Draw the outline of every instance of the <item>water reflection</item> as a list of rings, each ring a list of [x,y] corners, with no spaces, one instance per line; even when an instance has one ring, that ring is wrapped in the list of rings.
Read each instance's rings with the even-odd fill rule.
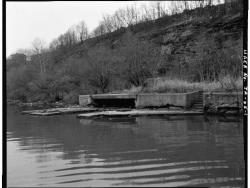
[[[8,186],[15,186],[190,186],[194,185],[201,186],[243,186],[244,178],[244,169],[242,120],[235,117],[230,118],[197,116],[192,117],[182,116],[113,118],[99,119],[77,119],[75,115],[67,115],[48,117],[37,117],[19,114],[19,109],[9,107],[7,113],[7,126]]]

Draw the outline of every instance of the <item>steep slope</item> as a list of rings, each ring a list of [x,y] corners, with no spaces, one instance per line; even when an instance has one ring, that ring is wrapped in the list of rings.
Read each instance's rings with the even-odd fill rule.
[[[113,32],[85,40],[84,42],[68,46],[60,46],[41,55],[44,61],[46,68],[46,74],[41,74],[39,66],[39,58],[35,56],[31,59],[32,63],[27,63],[19,66],[23,68],[9,67],[7,74],[8,96],[11,98],[29,101],[46,100],[54,101],[61,100],[76,102],[79,94],[100,93],[128,89],[134,86],[141,86],[147,78],[156,77],[175,78],[191,82],[211,82],[218,81],[227,77],[235,79],[241,77],[242,65],[243,16],[241,8],[231,9],[226,12],[227,5],[216,6],[208,7],[185,11],[183,13],[170,16],[165,16],[153,21],[149,21],[130,26],[127,28],[121,28]]]

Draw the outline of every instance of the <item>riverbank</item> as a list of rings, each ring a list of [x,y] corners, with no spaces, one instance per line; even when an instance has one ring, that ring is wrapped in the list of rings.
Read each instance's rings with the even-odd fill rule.
[[[185,93],[143,93],[135,95],[129,94],[112,94],[90,95],[79,95],[79,105],[77,104],[73,105],[60,102],[50,103],[40,101],[33,103],[23,103],[20,101],[14,101],[8,100],[8,104],[17,105],[22,107],[26,107],[23,113],[33,115],[47,116],[74,113],[83,114],[82,117],[113,116],[154,115],[164,115],[196,114],[221,115],[242,115],[242,93],[236,92],[209,92],[195,91],[197,92]]]

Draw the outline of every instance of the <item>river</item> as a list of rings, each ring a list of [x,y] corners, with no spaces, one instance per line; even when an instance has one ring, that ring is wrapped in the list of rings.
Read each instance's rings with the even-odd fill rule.
[[[245,178],[243,126],[242,120],[236,117],[194,116],[168,116],[92,119],[78,119],[75,114],[71,115],[62,115],[43,117],[33,116],[20,114],[20,109],[13,106],[8,106],[7,111],[7,186],[48,186],[52,187],[97,186],[210,186],[228,186],[243,187]]]

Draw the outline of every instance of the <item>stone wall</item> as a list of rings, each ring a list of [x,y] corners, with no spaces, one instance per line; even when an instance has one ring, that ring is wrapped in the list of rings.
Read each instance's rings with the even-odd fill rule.
[[[206,113],[217,114],[221,114],[225,115],[227,114],[234,115],[238,115],[243,113],[243,93],[238,92],[238,93],[221,92],[217,92],[215,93],[205,93],[204,96],[205,107],[204,108]]]
[[[237,92],[232,93],[224,92],[215,92],[213,93],[205,93],[204,96],[204,104],[206,105],[210,104],[217,105],[221,105],[225,104],[232,105],[237,104],[238,101],[241,105],[243,101],[243,93]]]

